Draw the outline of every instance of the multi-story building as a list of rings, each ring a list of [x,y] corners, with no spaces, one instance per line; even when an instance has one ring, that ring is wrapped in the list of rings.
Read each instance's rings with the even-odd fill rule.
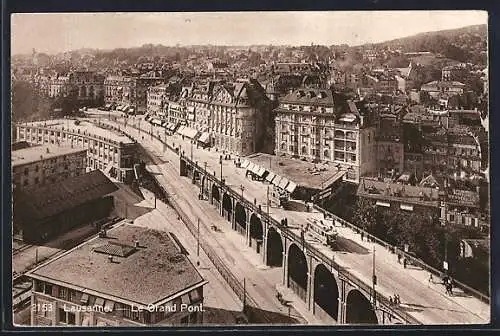
[[[68,94],[70,90],[70,87],[69,76],[67,76],[57,75],[57,76],[49,78],[48,81],[48,95],[49,97],[53,97],[64,96]]]
[[[179,325],[203,324],[203,314],[204,286],[206,282],[167,232],[159,231],[133,225],[124,224],[109,230],[34,269],[27,274],[33,281],[31,304],[31,325],[42,326],[80,326],[95,327],[114,326]]]
[[[400,123],[396,114],[380,114],[378,129],[376,134],[377,144],[377,167],[378,173],[384,175],[390,172],[397,173],[402,173],[404,169],[404,148]]]
[[[90,122],[82,121],[76,121],[68,119],[61,119],[59,120],[53,120],[20,124],[16,124],[17,139],[36,144],[65,144],[74,147],[87,149],[87,166],[93,169],[100,169],[106,174],[123,182],[130,182],[133,178],[133,164],[137,162],[137,144],[128,137],[119,131],[103,125],[97,125]]]
[[[209,82],[193,89],[191,97],[187,99],[187,124],[201,133],[200,138],[210,139],[211,146],[242,156],[246,156],[259,150],[259,143],[264,137],[266,119],[270,111],[269,101],[264,90],[256,80],[242,80],[234,83],[221,83]],[[190,120],[191,111],[193,111],[194,120]]]
[[[104,81],[105,100],[105,104],[109,107],[114,104],[115,106],[122,105],[134,106],[135,98],[135,94],[134,83],[133,78],[128,77],[124,76],[108,76]]]
[[[85,173],[87,165],[87,150],[80,148],[72,148],[68,146],[46,145],[41,146],[34,146],[18,150],[12,151],[12,168],[14,189],[19,190],[29,186],[39,185],[40,186],[52,183],[56,183],[66,178],[79,175]]]
[[[449,96],[463,94],[465,88],[465,84],[455,81],[432,81],[421,86],[421,91],[428,92],[430,96],[437,99],[440,95],[445,94]]]
[[[71,87],[71,91],[76,95],[78,101],[81,105],[98,106],[102,105],[104,102],[104,76],[93,71],[74,71],[69,74],[69,82]]]
[[[345,97],[330,90],[312,89],[303,88],[290,93],[281,100],[276,112],[275,123],[275,151],[276,155],[289,156],[305,160],[330,162],[346,170],[345,180],[358,182],[361,175],[368,173],[374,173],[376,169],[376,128],[360,114],[355,104],[351,101],[347,101]]]
[[[469,70],[466,65],[466,64],[461,63],[461,64],[446,66],[442,68],[442,81],[463,81],[464,79],[468,74]]]
[[[167,117],[168,105],[167,94],[168,92],[166,84],[160,84],[162,85],[152,86],[147,89],[147,113],[152,116],[155,116],[165,121]]]
[[[143,114],[147,113],[147,96],[148,88],[162,84],[165,81],[163,77],[152,77],[143,75],[134,79],[135,85],[135,92],[130,92],[130,94],[135,93],[135,111],[139,114]]]

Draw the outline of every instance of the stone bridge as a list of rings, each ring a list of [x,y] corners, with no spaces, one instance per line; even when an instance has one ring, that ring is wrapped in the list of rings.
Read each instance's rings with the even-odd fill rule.
[[[374,299],[372,287],[362,282],[305,241],[298,235],[263,211],[260,207],[242,198],[241,194],[232,189],[198,164],[182,154],[180,160],[180,175],[187,177],[200,188],[200,199],[208,200],[231,225],[232,229],[246,237],[246,244],[254,249],[261,257],[263,263],[271,267],[282,267],[282,284],[291,289],[304,303],[309,311],[323,321],[335,324],[420,324],[416,320],[404,312],[395,310],[389,303],[388,299],[376,294]]]

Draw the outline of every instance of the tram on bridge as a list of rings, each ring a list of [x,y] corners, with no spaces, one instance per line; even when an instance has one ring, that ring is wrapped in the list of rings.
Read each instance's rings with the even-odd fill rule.
[[[318,241],[322,244],[331,248],[335,248],[338,236],[338,232],[334,229],[333,223],[329,223],[323,220],[319,220],[311,218],[308,218],[306,223],[305,232],[314,239]]]

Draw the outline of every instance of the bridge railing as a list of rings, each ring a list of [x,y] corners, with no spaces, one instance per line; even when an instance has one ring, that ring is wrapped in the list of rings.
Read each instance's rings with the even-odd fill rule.
[[[259,305],[229,269],[225,263],[205,240],[200,239],[199,242],[202,249],[229,286],[241,301],[245,303],[243,310],[244,314],[252,321],[258,320],[261,323],[271,324],[273,321],[269,314],[265,310],[261,309]],[[193,236],[197,237],[198,233],[196,226],[187,214],[182,209],[174,198],[158,183],[167,197],[168,202],[177,213]],[[249,310],[248,305],[257,309]],[[157,179],[154,175],[153,178]]]
[[[342,277],[356,286],[369,293],[372,291],[371,287],[350,273],[331,259],[318,250],[308,242],[304,241],[303,246],[317,259],[321,261],[326,265],[330,265],[336,269]],[[283,235],[287,238],[295,241],[301,238],[289,229],[260,209],[256,205],[241,197],[241,195],[227,186],[227,192],[229,195],[248,208],[252,209],[261,215],[264,220],[269,222],[273,226],[279,228]],[[391,306],[389,299],[378,294],[379,303],[384,305],[396,316],[398,316],[410,324],[421,324],[420,322],[410,315],[396,306]],[[196,167],[196,169],[206,174],[206,177],[223,185],[215,176],[198,165],[189,158],[181,155],[182,159],[187,161],[188,164]]]
[[[419,267],[435,276],[439,277],[443,277],[443,272],[427,264],[420,259],[402,250],[397,247],[378,238],[359,227],[316,205],[313,205],[314,209],[330,217],[335,221],[336,221],[358,233],[361,233],[370,240],[376,242],[380,245],[395,253],[399,253],[412,264]],[[490,304],[490,297],[482,293],[459,281],[455,281],[456,286],[468,294],[479,299],[485,303]]]
[[[257,205],[241,197],[242,196],[228,186],[227,189],[228,194],[246,207],[255,210],[267,221],[272,225],[278,228],[286,238],[296,241],[301,238],[289,229],[257,207]],[[321,252],[316,249],[310,244],[304,241],[304,247],[319,260],[326,265],[331,265],[336,268],[341,276],[366,292],[371,292],[371,287],[344,269]],[[388,298],[386,298],[379,294],[378,297],[379,303],[383,304],[395,315],[403,319],[406,323],[415,324],[422,324],[406,312],[400,309],[396,306],[391,306]],[[205,174],[210,180],[215,181],[219,184],[226,185],[215,176],[206,170],[189,158],[181,153],[178,154],[189,164]],[[333,215],[340,221],[353,228],[357,227],[337,216]],[[235,293],[240,297],[242,290],[235,285]],[[193,229],[192,224],[184,214],[186,222],[191,224],[187,228]],[[153,134],[149,134],[161,142],[164,143],[162,139]],[[378,241],[384,243],[381,239],[371,236]],[[174,208],[178,208],[180,213],[183,213],[180,208],[173,205]],[[222,260],[219,262],[213,262],[223,265]],[[221,272],[226,272],[221,265]],[[172,150],[176,153],[176,150],[167,145]],[[211,251],[216,258],[215,252]],[[231,283],[239,283],[237,282],[231,281]],[[135,125],[129,125],[136,128]],[[208,256],[209,254],[204,250]]]

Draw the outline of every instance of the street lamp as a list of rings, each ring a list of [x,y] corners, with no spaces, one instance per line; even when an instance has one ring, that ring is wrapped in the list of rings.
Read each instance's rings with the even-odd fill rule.
[[[243,194],[243,193],[245,189],[246,188],[242,185],[240,185],[241,193],[241,198],[244,199]]]

